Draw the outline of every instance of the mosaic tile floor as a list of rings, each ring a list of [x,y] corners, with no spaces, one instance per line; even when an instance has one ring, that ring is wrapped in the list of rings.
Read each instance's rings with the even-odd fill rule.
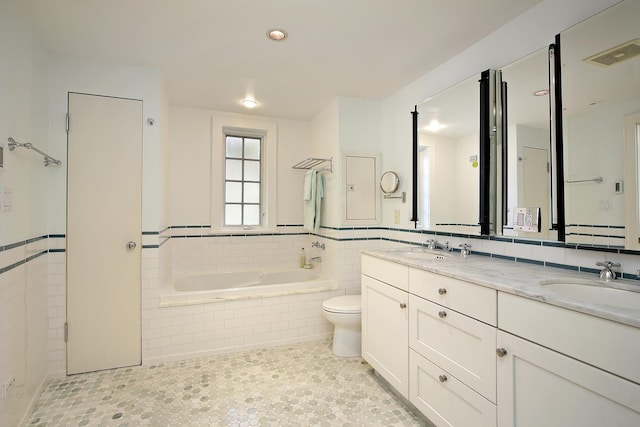
[[[393,394],[383,388],[373,375],[372,368],[360,358],[343,359],[332,356],[327,340],[176,362],[83,374],[50,381],[45,387],[27,424],[33,426],[282,426],[424,426]]]

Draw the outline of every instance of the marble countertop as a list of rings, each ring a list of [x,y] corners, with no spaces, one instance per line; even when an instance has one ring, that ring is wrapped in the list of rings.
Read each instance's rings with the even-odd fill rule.
[[[362,251],[363,254],[403,264],[412,267],[436,273],[524,297],[640,328],[640,305],[628,304],[633,308],[586,301],[550,290],[540,284],[550,280],[561,280],[574,281],[581,280],[598,281],[597,275],[570,271],[562,269],[515,262],[471,255],[465,258],[458,253],[444,253],[446,259],[423,260],[415,257],[416,252],[430,252],[420,248],[399,248],[395,249]],[[640,281],[616,280],[614,286],[636,290],[628,294],[640,292]]]

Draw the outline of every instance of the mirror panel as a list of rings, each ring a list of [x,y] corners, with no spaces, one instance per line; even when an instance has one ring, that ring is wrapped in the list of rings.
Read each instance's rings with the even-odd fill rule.
[[[640,15],[640,1],[628,0],[618,4],[560,34],[562,67],[564,157],[565,161],[566,238],[568,243],[634,249],[638,249],[637,151],[638,135],[631,121],[640,122]],[[624,48],[614,52],[612,50],[633,41]],[[629,130],[625,131],[625,121]]]
[[[419,204],[418,215],[420,228],[434,231],[475,235],[480,235],[479,216],[479,164],[480,160],[479,145],[479,121],[480,113],[479,74],[466,80],[440,93],[418,105],[418,176]]]
[[[507,175],[506,220],[502,235],[547,240],[557,240],[557,232],[551,229],[550,123],[549,84],[549,69],[548,48],[545,47],[501,69],[503,81],[507,84],[507,146],[508,160]],[[518,225],[516,208],[540,208],[540,232],[523,231]]]

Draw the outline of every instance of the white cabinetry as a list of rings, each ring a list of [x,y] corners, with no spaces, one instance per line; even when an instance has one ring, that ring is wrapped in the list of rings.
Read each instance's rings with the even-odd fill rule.
[[[586,426],[640,426],[640,328],[493,289],[385,260],[364,255],[362,259],[363,329],[363,357],[398,391],[437,426],[545,427]]]
[[[498,362],[498,427],[540,427],[565,427],[570,426],[591,427],[614,426],[640,426],[640,386],[636,384],[551,350],[499,330],[498,335],[498,346],[507,352]]]
[[[363,255],[361,284],[362,292],[362,354],[364,359],[404,397],[408,399],[408,295],[407,291],[408,267]]]
[[[496,359],[495,355],[496,335],[496,291],[488,288],[421,270],[409,269],[409,296],[410,401],[435,424],[446,426],[453,425],[496,426]]]
[[[499,293],[500,312],[497,345],[499,355],[497,368],[498,394],[498,427],[553,426],[640,426],[640,385],[617,375],[629,373],[631,377],[638,376],[637,364],[639,359],[640,331],[636,328],[508,294]]]

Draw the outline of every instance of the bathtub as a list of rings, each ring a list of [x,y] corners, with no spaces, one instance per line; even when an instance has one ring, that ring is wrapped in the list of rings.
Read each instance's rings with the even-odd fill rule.
[[[297,268],[292,270],[267,272],[251,271],[217,273],[178,277],[173,280],[171,286],[161,293],[159,307],[165,307],[199,304],[245,299],[251,299],[327,291],[338,289],[336,281],[319,278],[315,271]]]

